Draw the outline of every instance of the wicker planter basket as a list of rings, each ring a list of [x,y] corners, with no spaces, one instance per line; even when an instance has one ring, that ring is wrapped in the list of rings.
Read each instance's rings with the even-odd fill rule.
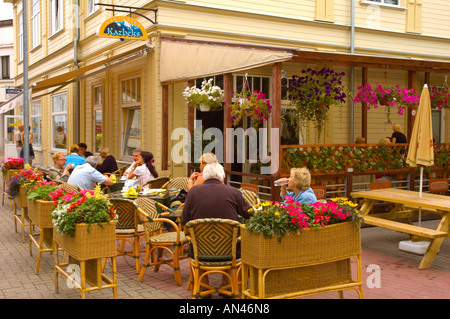
[[[57,231],[54,232],[54,241],[65,251],[71,256],[80,261],[92,259],[114,257],[117,255],[116,240],[116,233],[115,231],[116,225],[115,221],[102,223],[102,228],[97,224],[91,224],[88,233],[88,224],[84,223],[76,224],[75,233],[74,237],[65,234],[61,234]]]
[[[25,186],[20,186],[19,189],[19,195],[14,197],[14,201],[16,205],[22,208],[27,208],[28,204],[27,202],[27,198],[25,194],[26,188]]]
[[[241,258],[244,265],[245,275],[249,276],[249,287],[243,283],[243,296],[253,298],[295,298],[330,291],[341,291],[347,289],[356,289],[362,298],[362,284],[360,262],[361,247],[360,230],[354,222],[345,222],[316,229],[302,229],[299,234],[292,234],[283,237],[280,244],[276,236],[268,239],[261,234],[256,235],[244,229],[241,234]],[[352,277],[351,260],[354,256],[356,260],[358,280],[354,281]]]
[[[53,201],[33,200],[27,199],[28,210],[28,214],[33,223],[34,224],[41,228],[53,228],[53,223],[51,219],[51,214],[53,210]]]

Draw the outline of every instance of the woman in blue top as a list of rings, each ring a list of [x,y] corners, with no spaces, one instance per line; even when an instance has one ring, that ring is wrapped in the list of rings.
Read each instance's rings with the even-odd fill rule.
[[[310,171],[306,168],[291,168],[291,174],[288,180],[288,186],[281,186],[281,197],[285,202],[285,196],[288,196],[301,204],[304,203],[309,204],[317,202],[317,200],[314,191],[310,188],[311,178]],[[293,191],[289,192],[288,193],[287,188]]]

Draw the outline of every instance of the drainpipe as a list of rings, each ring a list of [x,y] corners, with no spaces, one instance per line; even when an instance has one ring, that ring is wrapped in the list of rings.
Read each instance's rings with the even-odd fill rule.
[[[351,13],[350,46],[350,53],[353,54],[355,53],[355,0],[351,0]],[[354,142],[354,103],[351,99],[350,102],[350,132],[349,136],[350,140],[350,144]],[[352,97],[354,94],[354,66],[351,66],[350,75],[350,89]]]
[[[80,133],[80,127],[79,129],[80,121],[80,88],[79,81],[74,82],[74,139],[75,143],[79,143]],[[74,68],[77,69],[79,68],[78,63],[78,49],[80,20],[79,11],[79,0],[75,0],[75,25],[74,48]]]

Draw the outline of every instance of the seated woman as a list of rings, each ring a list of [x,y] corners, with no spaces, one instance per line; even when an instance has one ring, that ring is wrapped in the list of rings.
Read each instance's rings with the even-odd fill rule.
[[[54,165],[49,169],[48,178],[53,181],[58,181],[67,182],[70,176],[70,174],[69,170],[73,168],[72,165],[69,165],[65,166],[65,154],[61,152],[57,152],[53,154],[52,158],[54,162]]]
[[[99,172],[103,174],[108,173],[113,173],[118,170],[118,168],[117,163],[115,159],[110,153],[109,147],[100,147],[99,150],[100,155],[103,160],[103,163],[96,166],[96,168]]]
[[[153,179],[158,177],[158,173],[153,165],[154,160],[152,152],[141,151],[140,156],[139,154],[138,159],[136,162],[138,166],[132,169],[131,170],[128,176],[128,180],[136,177],[139,183],[139,185],[143,185],[149,181]],[[146,185],[145,188],[148,188],[148,185]]]
[[[203,176],[203,170],[204,168],[207,164],[218,163],[216,156],[212,153],[204,153],[200,158],[200,172],[193,172],[189,178],[188,183],[188,190],[190,190],[193,186],[203,184],[204,181]]]
[[[281,196],[286,203],[285,196],[287,196],[300,203],[300,204],[304,203],[308,204],[318,202],[314,192],[310,187],[311,179],[310,171],[306,168],[292,168],[290,177],[289,177],[287,186],[281,186]],[[287,192],[287,187],[293,191],[291,192]]]

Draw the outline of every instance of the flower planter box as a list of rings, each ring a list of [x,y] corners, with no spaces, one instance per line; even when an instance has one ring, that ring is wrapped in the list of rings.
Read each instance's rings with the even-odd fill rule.
[[[361,262],[360,264],[361,244],[359,227],[352,222],[346,222],[315,229],[302,229],[298,234],[291,234],[283,237],[280,243],[276,236],[268,239],[261,234],[256,235],[249,231],[244,230],[241,234],[241,257],[244,267],[243,276],[249,275],[250,285],[247,290],[246,280],[243,279],[243,296],[253,298],[293,298],[331,291],[342,291],[346,289],[356,289],[362,298]],[[352,278],[350,258],[356,258],[358,277],[355,282]]]
[[[51,219],[51,214],[53,210],[53,201],[33,200],[27,199],[28,215],[32,222],[36,225],[41,228],[53,228],[53,223]]]
[[[116,258],[117,253],[116,242],[116,221],[101,223],[102,227],[97,224],[91,224],[88,232],[88,224],[84,223],[76,224],[75,233],[74,237],[55,231],[53,237],[55,244],[55,248],[60,248],[69,254],[69,263],[59,263],[58,251],[55,252],[55,291],[58,292],[58,272],[65,277],[81,292],[81,298],[84,299],[86,293],[93,290],[113,288],[114,298],[117,298],[117,281]],[[112,262],[112,279],[103,274],[101,262],[102,258],[111,258]],[[66,272],[70,270],[75,270],[79,269],[78,277]],[[92,287],[86,287],[87,284]]]
[[[62,234],[57,231],[54,232],[54,241],[65,251],[70,255],[80,261],[91,259],[114,257],[117,253],[116,242],[116,222],[114,221],[102,223],[102,227],[97,224],[91,224],[88,232],[88,224],[84,223],[76,224],[74,237],[64,234]]]
[[[27,208],[28,204],[27,202],[27,198],[25,194],[26,187],[24,186],[20,186],[19,188],[19,192],[18,196],[15,196],[14,199],[15,204],[21,208]]]

